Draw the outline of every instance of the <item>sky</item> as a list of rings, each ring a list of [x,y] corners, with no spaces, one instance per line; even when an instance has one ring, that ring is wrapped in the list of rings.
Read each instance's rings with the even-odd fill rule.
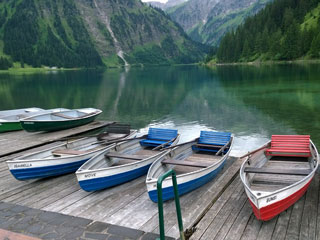
[[[157,2],[165,3],[169,0],[142,0],[142,2],[148,2],[152,1]]]

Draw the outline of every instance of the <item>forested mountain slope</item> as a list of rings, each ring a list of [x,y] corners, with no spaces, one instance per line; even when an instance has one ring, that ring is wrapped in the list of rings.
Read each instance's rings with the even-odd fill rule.
[[[0,63],[4,58],[10,61],[25,63],[35,66],[82,67],[112,66],[124,64],[161,64],[198,62],[204,55],[200,45],[190,40],[179,26],[173,22],[160,10],[154,9],[138,0],[57,0],[0,0],[0,57]]]
[[[217,46],[225,33],[234,29],[242,23],[247,17],[255,14],[263,8],[270,0],[189,0],[189,1],[177,6],[170,8],[166,10],[173,20],[179,23],[192,39],[205,44]]]
[[[217,56],[219,62],[235,62],[244,61],[267,60],[291,60],[301,58],[320,58],[320,0],[276,0],[255,16],[248,18],[237,30],[226,35],[222,40],[218,50]]]

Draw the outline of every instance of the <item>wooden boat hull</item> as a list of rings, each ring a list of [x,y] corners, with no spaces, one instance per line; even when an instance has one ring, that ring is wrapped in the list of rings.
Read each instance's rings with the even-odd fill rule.
[[[310,139],[310,149],[313,149],[313,152],[310,164],[311,164],[313,168],[307,176],[303,177],[292,184],[282,188],[280,187],[274,191],[267,191],[262,189],[258,191],[251,188],[249,183],[249,179],[253,179],[253,177],[248,178],[244,170],[247,165],[249,160],[251,166],[253,164],[252,159],[265,157],[265,151],[270,147],[270,142],[264,145],[259,151],[255,152],[243,162],[240,171],[240,176],[245,188],[246,193],[248,197],[250,204],[257,219],[267,221],[273,218],[290,207],[291,206],[302,197],[307,190],[314,176],[319,163],[319,158],[317,150]]]
[[[30,161],[22,163],[8,163],[11,174],[18,180],[25,180],[50,177],[61,175],[74,172],[83,164],[92,157],[92,154],[88,154],[87,156],[79,158],[65,159],[61,161],[57,162],[57,160],[53,161]]]
[[[130,181],[146,174],[149,168],[154,161],[158,158],[165,154],[168,151],[155,151],[154,155],[145,158],[139,161],[118,166],[113,166],[101,168],[93,169],[85,169],[87,164],[89,165],[96,161],[104,161],[104,156],[106,153],[113,152],[129,151],[130,149],[135,147],[136,145],[140,145],[139,140],[132,140],[121,144],[117,146],[114,146],[98,154],[91,159],[79,169],[76,173],[79,184],[82,189],[86,191],[95,191],[100,190],[121,184]],[[178,138],[173,142],[171,146],[175,146],[179,138]]]
[[[28,132],[48,131],[55,131],[67,129],[76,127],[87,124],[95,120],[97,116],[102,112],[100,110],[100,112],[94,115],[87,117],[83,118],[66,120],[60,121],[54,121],[50,120],[46,121],[40,121],[29,119],[25,119],[21,120],[21,125],[24,130]]]
[[[22,130],[22,127],[20,123],[20,119],[26,117],[39,114],[46,111],[46,110],[39,108],[27,108],[25,109],[18,109],[12,110],[0,111],[0,133],[4,132]]]
[[[178,189],[179,195],[183,195],[196,189],[209,182],[217,176],[224,166],[232,147],[232,141],[228,152],[217,162],[206,168],[185,174],[177,175],[177,179]],[[158,202],[157,185],[157,177],[152,176],[152,171],[156,172],[157,168],[161,168],[161,161],[167,156],[163,156],[153,163],[149,170],[146,181],[148,192],[150,199],[154,202]],[[174,194],[172,182],[172,178],[168,178],[163,181],[162,187],[163,201],[166,201],[174,198]],[[197,142],[193,142],[184,146],[180,146],[168,153],[168,155],[172,155],[170,157],[181,154],[188,149],[192,150],[192,146]]]
[[[125,168],[119,169],[115,171],[109,170],[102,171],[91,173],[86,173],[82,174],[77,171],[77,176],[79,184],[82,189],[86,191],[96,191],[108,188],[125,183],[137,178],[146,174],[154,159],[153,158],[144,164],[140,164],[139,166],[129,166]],[[103,154],[106,152],[102,153]]]
[[[8,167],[12,175],[18,180],[26,180],[30,179],[43,178],[55,176],[76,172],[84,163],[95,155],[107,148],[115,144],[107,145],[96,145],[97,139],[93,137],[89,138],[84,138],[73,142],[67,143],[41,151],[33,153],[14,159],[10,161],[7,161]],[[63,155],[59,157],[54,157],[51,153],[58,149],[71,149],[67,146],[74,144],[78,148],[84,147],[90,145],[95,147],[92,151],[78,155]],[[134,137],[137,131],[133,131],[130,135],[125,138]]]
[[[13,131],[22,130],[22,126],[21,126],[20,122],[1,122],[0,120],[0,133],[4,132]]]
[[[195,179],[186,180],[181,178],[177,178],[178,188],[179,195],[182,195],[192,191],[204,185],[209,182],[216,177],[221,170],[222,170],[225,163],[225,159],[219,166],[210,172],[199,177]],[[164,184],[163,185],[162,191],[163,197],[163,201],[166,201],[174,198],[174,192],[172,184],[168,183]],[[155,183],[151,187],[147,182],[148,194],[150,199],[154,202],[158,202],[158,197],[156,185]],[[172,181],[171,178],[170,181]]]
[[[292,205],[297,201],[304,195],[308,188],[312,180],[313,176],[312,176],[310,181],[306,183],[298,184],[300,185],[295,188],[290,190],[290,192],[294,192],[291,195],[287,194],[285,195],[289,195],[284,198],[279,194],[275,194],[269,197],[269,199],[282,199],[278,201],[260,208],[257,207],[252,201],[249,196],[249,201],[255,215],[257,219],[261,220],[266,221],[270,220],[279,214],[284,211]],[[259,201],[258,205],[262,205],[264,201],[267,201],[267,199],[263,200],[259,200]],[[247,192],[248,197],[250,193]]]

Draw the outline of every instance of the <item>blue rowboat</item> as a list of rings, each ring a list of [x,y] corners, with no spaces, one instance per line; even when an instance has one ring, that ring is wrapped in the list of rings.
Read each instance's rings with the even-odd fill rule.
[[[229,139],[222,145],[216,145],[222,142],[218,132],[209,132],[210,138],[211,140],[204,143],[199,143],[200,138],[194,140],[185,144],[181,144],[170,151],[163,155],[154,162],[149,169],[147,176],[146,183],[149,196],[152,201],[157,202],[157,182],[158,178],[170,169],[175,169],[177,176],[177,180],[179,195],[187,193],[199,187],[212,180],[222,169],[231,150],[233,143],[233,136],[228,133],[225,135],[229,135]],[[173,186],[172,185],[172,178],[168,178],[163,181],[162,188],[164,201],[174,198]],[[213,141],[214,135],[218,136],[217,141]],[[223,137],[223,141],[225,141],[225,137]]]
[[[175,129],[175,134],[168,140],[167,138],[163,139],[158,135],[156,137],[157,145],[154,141],[149,145],[150,141],[152,141],[149,134],[141,140],[141,138],[127,141],[116,145],[109,148],[96,155],[79,168],[76,174],[79,183],[82,189],[86,191],[94,191],[107,188],[127,182],[146,174],[150,166],[155,160],[163,155],[168,151],[160,151],[160,148],[166,146],[169,141],[171,146],[175,146],[179,139],[179,135]],[[167,133],[166,129],[157,130],[157,134]],[[172,134],[171,130],[168,131]]]
[[[102,151],[110,146],[115,145],[114,140],[127,139],[136,135],[136,130],[131,130],[129,134],[119,133],[110,133],[104,136],[102,140],[95,137],[88,137],[69,142],[47,149],[19,157],[9,161],[7,161],[8,167],[13,176],[18,180],[24,180],[49,177],[75,172],[79,167],[96,154]]]

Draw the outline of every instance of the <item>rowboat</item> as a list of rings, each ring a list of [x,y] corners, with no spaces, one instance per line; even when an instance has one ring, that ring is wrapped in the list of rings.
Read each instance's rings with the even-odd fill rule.
[[[14,110],[4,110],[0,111],[0,118],[7,116],[16,115],[32,113],[34,113],[44,110],[41,108],[32,107],[33,108],[12,109]]]
[[[177,144],[179,137],[177,130],[151,128],[147,136],[143,136],[138,138],[117,144],[107,149],[96,155],[80,167],[76,172],[76,174],[79,184],[84,191],[94,191],[107,188],[127,182],[146,174],[151,164],[158,158],[165,154],[168,151],[160,151],[161,148],[168,146],[173,146]],[[150,138],[151,135],[154,138]]]
[[[45,110],[43,109],[33,107],[35,108],[29,108],[10,110],[0,111],[0,133],[3,132],[21,130],[22,128],[20,123],[20,119],[23,118],[38,114],[43,111]]]
[[[146,180],[146,183],[149,196],[152,201],[156,202],[158,201],[157,188],[157,181],[159,177],[172,168],[176,173],[179,196],[180,195],[187,193],[197,188],[212,180],[222,169],[231,150],[233,143],[233,137],[231,133],[207,131],[201,131],[200,138],[194,140],[183,144],[178,145],[170,151],[160,157],[153,163],[149,169]],[[164,201],[174,198],[174,194],[171,177],[164,179],[162,184],[163,200]]]
[[[38,115],[31,117],[22,119],[20,122],[23,129],[29,132],[46,131],[54,131],[66,129],[75,127],[83,125],[92,122],[98,115],[102,113],[102,111],[98,109],[92,108],[84,108],[82,109],[68,110],[64,111],[45,114]]]
[[[89,159],[101,151],[115,144],[114,141],[126,140],[124,139],[135,137],[137,130],[130,130],[129,133],[121,133],[111,132],[103,133],[103,138],[97,137],[87,137],[63,143],[63,144],[50,148],[19,157],[9,161],[7,161],[8,167],[13,176],[18,180],[23,180],[49,177],[74,172]]]
[[[313,178],[319,163],[319,157],[318,152],[314,144],[311,140],[309,135],[273,135],[271,140],[261,147],[252,152],[245,155],[246,159],[243,163],[240,170],[240,176],[254,213],[257,219],[266,221],[271,219],[285,210],[295,203],[305,193]]]

